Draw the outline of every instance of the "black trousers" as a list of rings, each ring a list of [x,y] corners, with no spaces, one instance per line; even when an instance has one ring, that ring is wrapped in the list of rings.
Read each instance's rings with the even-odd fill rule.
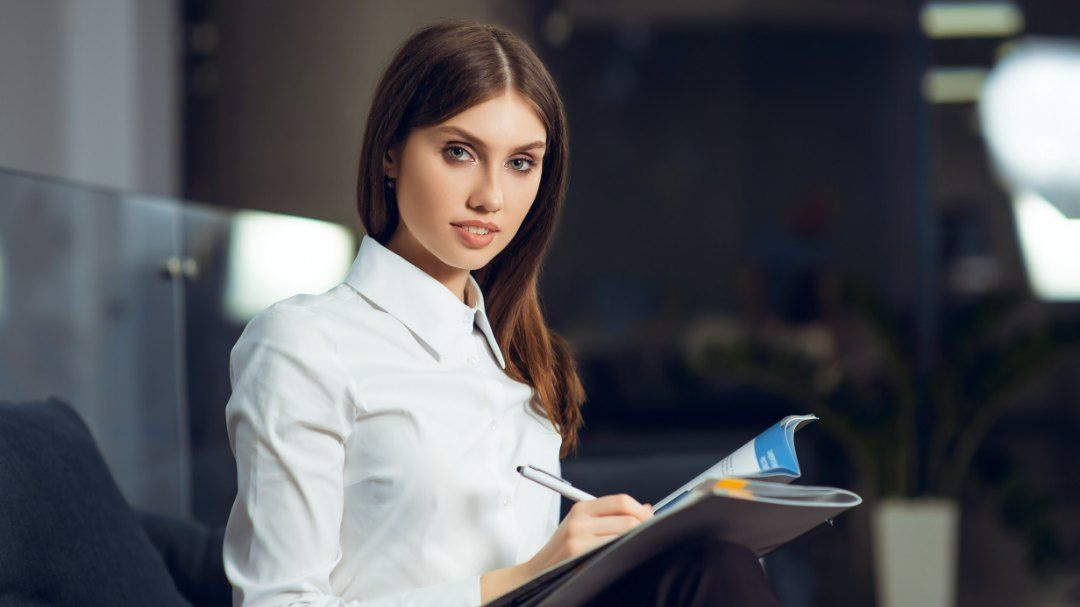
[[[780,603],[773,592],[758,560],[750,550],[740,545],[713,538],[703,538],[688,542],[678,543],[657,554],[621,575],[583,603],[570,604],[548,593],[523,605],[543,607],[778,607]],[[566,583],[570,584],[582,582],[571,578]]]

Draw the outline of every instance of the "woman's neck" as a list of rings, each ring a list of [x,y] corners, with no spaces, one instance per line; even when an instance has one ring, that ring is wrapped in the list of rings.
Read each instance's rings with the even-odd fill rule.
[[[386,247],[437,280],[466,305],[472,307],[475,303],[471,294],[467,288],[469,271],[452,267],[444,263],[413,238],[407,235],[407,230],[398,229],[387,244]]]

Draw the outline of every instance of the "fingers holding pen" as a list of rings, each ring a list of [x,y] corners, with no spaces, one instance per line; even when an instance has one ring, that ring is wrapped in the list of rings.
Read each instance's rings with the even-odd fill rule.
[[[647,520],[653,516],[651,507],[640,503],[628,494],[623,493],[607,495],[598,498],[576,488],[564,479],[531,465],[522,465],[517,467],[517,471],[528,479],[547,487],[576,502],[572,509],[581,512],[585,512],[590,516],[631,515],[642,521]]]
[[[642,504],[628,494],[622,493],[595,497],[574,487],[564,479],[531,465],[522,465],[517,468],[518,472],[527,478],[559,493],[575,502],[546,545],[526,563],[530,571],[538,571],[555,562],[579,554],[628,531],[653,517],[653,512],[650,504]]]
[[[603,496],[592,500],[577,502],[572,508],[577,508],[585,511],[592,516],[599,517],[617,515],[625,515],[632,516],[642,522],[654,516],[650,505],[642,504],[627,494],[623,493]]]

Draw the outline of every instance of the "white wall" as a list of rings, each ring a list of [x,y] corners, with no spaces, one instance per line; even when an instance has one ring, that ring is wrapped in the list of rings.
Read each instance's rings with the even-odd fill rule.
[[[0,167],[60,177],[113,188],[171,196],[178,196],[179,38],[176,0],[0,0],[0,127]]]

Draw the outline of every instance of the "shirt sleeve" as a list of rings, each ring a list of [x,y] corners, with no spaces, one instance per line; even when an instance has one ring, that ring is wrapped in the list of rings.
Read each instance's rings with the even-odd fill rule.
[[[309,310],[276,304],[251,320],[231,352],[230,375],[233,391],[225,411],[230,446],[236,459],[238,490],[225,530],[223,553],[225,572],[233,588],[233,607],[317,606],[322,607],[376,607],[477,606],[481,604],[480,575],[362,600],[347,600],[333,594],[329,576],[341,559],[340,528],[343,514],[345,445],[355,418],[346,377],[330,334],[320,329],[318,316]]]

